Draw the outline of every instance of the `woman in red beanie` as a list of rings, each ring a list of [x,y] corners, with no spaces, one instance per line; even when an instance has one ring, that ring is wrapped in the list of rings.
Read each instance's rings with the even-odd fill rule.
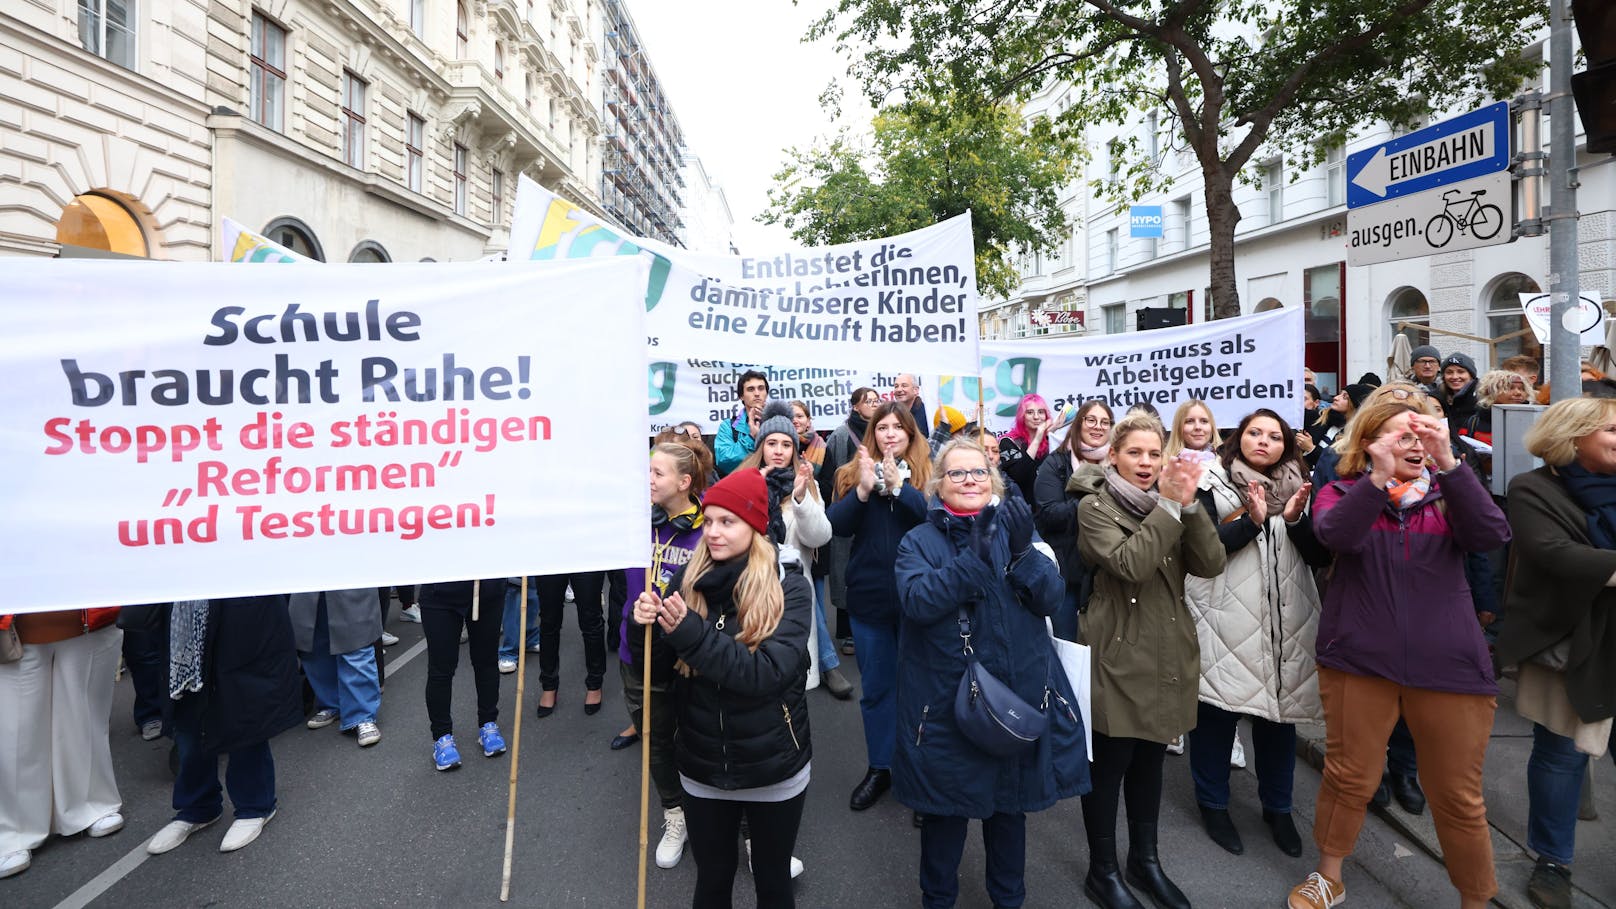
[[[704,500],[703,535],[690,561],[668,582],[666,599],[650,591],[638,597],[632,615],[641,626],[653,624],[680,660],[682,675],[673,692],[680,727],[674,755],[683,789],[690,848],[698,869],[692,906],[729,906],[738,863],[737,836],[744,815],[749,825],[756,904],[763,909],[795,906],[790,877],[790,860],[801,819],[811,757],[805,684],[809,627],[813,619],[811,589],[801,573],[779,571],[775,549],[768,536],[770,496],[759,472],[740,469],[709,489]]]

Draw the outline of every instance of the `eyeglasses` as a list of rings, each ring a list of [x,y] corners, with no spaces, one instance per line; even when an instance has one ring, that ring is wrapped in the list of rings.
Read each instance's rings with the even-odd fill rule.
[[[1403,433],[1397,437],[1394,441],[1398,449],[1404,451],[1411,450],[1415,447],[1420,444],[1420,439],[1414,433]]]
[[[1083,418],[1082,425],[1090,427],[1109,427],[1113,424],[1111,420],[1104,418],[1092,416]]]
[[[986,481],[991,473],[987,468],[974,468],[972,469],[950,469],[943,474],[952,482],[962,484],[969,478],[981,482]]]
[[[1427,393],[1417,390],[1397,388],[1386,389],[1385,395],[1399,401],[1406,400],[1416,397],[1423,398],[1428,397]]]
[[[1437,358],[1429,357],[1423,357],[1412,362],[1414,365],[1431,364],[1437,364],[1440,362]]]

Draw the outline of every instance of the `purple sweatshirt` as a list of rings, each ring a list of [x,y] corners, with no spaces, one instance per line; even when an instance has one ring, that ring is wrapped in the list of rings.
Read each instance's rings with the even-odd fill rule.
[[[1313,508],[1313,526],[1318,539],[1336,555],[1317,632],[1316,657],[1318,665],[1350,673],[1382,678],[1409,687],[1456,693],[1497,695],[1492,662],[1476,616],[1463,565],[1464,553],[1488,551],[1501,547],[1511,538],[1508,522],[1470,468],[1462,467],[1435,479],[1421,503],[1401,513],[1391,506],[1389,495],[1363,478],[1333,481],[1320,492]]]
[[[665,597],[667,585],[675,573],[689,561],[703,533],[699,526],[681,533],[675,530],[670,523],[653,528],[653,560],[659,573],[653,577],[657,594]],[[621,606],[620,614],[619,657],[624,664],[634,666],[634,657],[630,647],[630,632],[638,632],[631,615],[633,605],[645,588],[647,568],[626,568],[627,600]],[[634,639],[637,644],[644,639],[635,633]]]

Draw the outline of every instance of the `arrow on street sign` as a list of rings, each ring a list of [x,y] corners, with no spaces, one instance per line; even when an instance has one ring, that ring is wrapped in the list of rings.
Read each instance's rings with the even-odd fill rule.
[[[1506,102],[1500,102],[1350,155],[1347,162],[1348,209],[1378,203],[1507,169],[1509,158],[1509,110]]]

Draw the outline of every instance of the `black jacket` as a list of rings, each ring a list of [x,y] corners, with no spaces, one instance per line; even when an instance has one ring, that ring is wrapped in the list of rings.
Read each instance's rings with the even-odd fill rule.
[[[1045,458],[1038,458],[1024,447],[1023,443],[1006,435],[1000,438],[1000,463],[1001,471],[1007,478],[1012,480],[1023,490],[1035,490],[1036,480],[1040,467],[1048,459],[1047,452]],[[1030,504],[1034,504],[1036,509],[1037,496],[1036,491]]]
[[[782,782],[799,773],[812,757],[805,686],[808,661],[807,645],[813,614],[812,588],[799,570],[787,569],[783,578],[784,610],[776,630],[753,651],[734,640],[741,627],[732,602],[703,619],[692,610],[666,638],[680,658],[696,672],[675,685],[674,700],[680,717],[674,755],[680,773],[700,783],[724,790],[750,789]],[[684,582],[684,567],[671,579],[668,590],[678,590]],[[720,614],[724,615],[724,628],[716,627]]]
[[[1077,513],[1082,494],[1078,492],[1067,493],[1067,487],[1073,473],[1070,455],[1056,450],[1045,459],[1038,471],[1034,491],[1036,529],[1041,537],[1054,551],[1061,576],[1065,579],[1066,589],[1077,592],[1079,609],[1084,608],[1092,588],[1093,570],[1079,557],[1077,545],[1078,536]]]
[[[174,702],[164,691],[164,703],[172,729],[199,734],[204,751],[211,754],[226,753],[266,741],[303,721],[300,677],[286,594],[210,600],[203,664],[203,688]]]

